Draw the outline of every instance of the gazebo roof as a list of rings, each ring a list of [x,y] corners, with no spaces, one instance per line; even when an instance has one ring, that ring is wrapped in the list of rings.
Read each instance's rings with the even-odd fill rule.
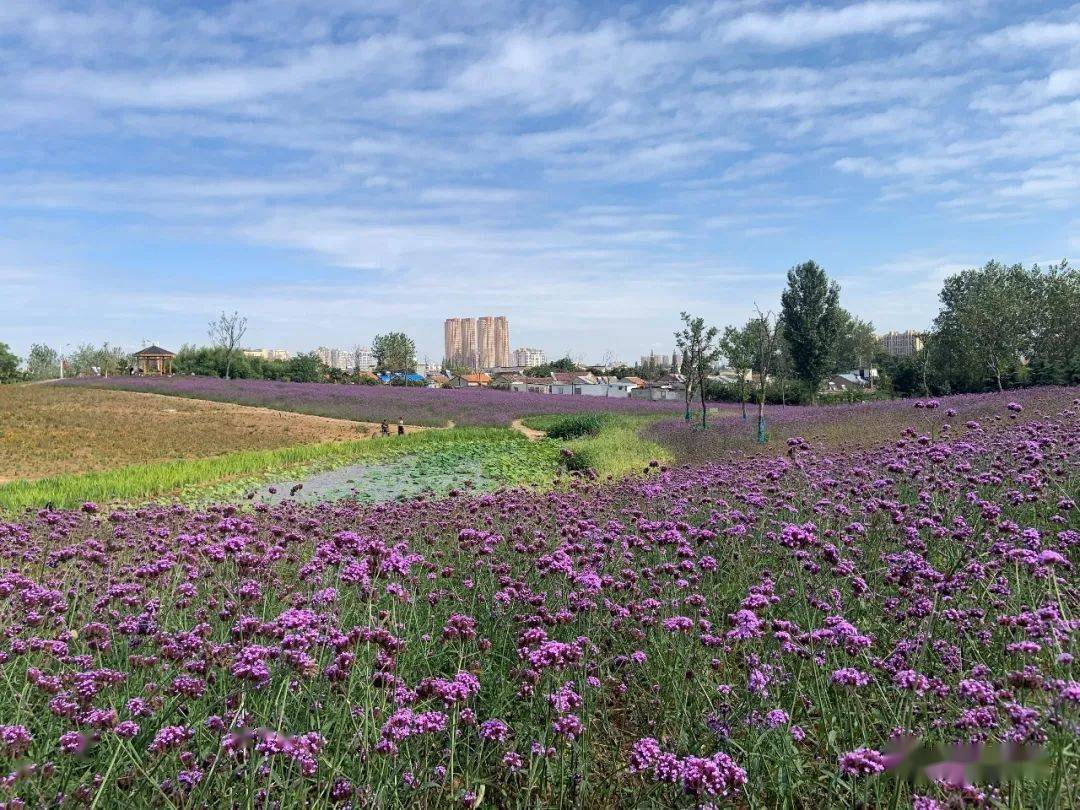
[[[155,357],[160,356],[167,356],[171,357],[175,356],[175,353],[155,345],[151,345],[134,354],[137,356],[151,356]]]

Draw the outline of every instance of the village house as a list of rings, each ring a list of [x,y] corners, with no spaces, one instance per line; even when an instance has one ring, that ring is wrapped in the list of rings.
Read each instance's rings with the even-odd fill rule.
[[[491,376],[483,372],[460,375],[454,375],[450,380],[450,386],[457,389],[481,387],[489,387],[491,384]]]
[[[518,393],[526,392],[533,393],[550,394],[552,382],[551,378],[539,377],[528,377],[524,375],[516,375],[509,381],[509,390]]]
[[[872,390],[878,376],[878,370],[874,368],[862,368],[831,375],[822,386],[822,391],[827,392],[862,390]]]
[[[647,382],[644,387],[634,388],[629,391],[630,398],[651,401],[683,401],[686,386],[685,377],[680,374],[668,373],[659,380],[654,382]]]
[[[549,393],[556,394],[580,394],[582,386],[595,385],[596,379],[591,373],[567,372],[551,372],[552,380]]]

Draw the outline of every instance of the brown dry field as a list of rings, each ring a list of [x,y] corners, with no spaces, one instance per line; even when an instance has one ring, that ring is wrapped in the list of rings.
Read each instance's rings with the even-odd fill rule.
[[[0,385],[0,481],[93,471],[182,458],[210,457],[240,450],[268,449],[307,443],[350,440],[368,436],[379,429],[377,425],[246,406],[124,391],[55,386],[46,384]]]

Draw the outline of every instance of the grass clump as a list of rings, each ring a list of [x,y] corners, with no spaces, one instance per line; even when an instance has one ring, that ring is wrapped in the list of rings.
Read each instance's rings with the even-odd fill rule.
[[[601,476],[622,477],[642,470],[652,461],[668,461],[672,456],[662,445],[641,435],[642,431],[661,417],[604,413],[587,413],[574,415],[530,417],[522,420],[526,426],[546,432],[549,438],[561,442],[565,450],[564,463],[570,470],[592,470]]]
[[[596,436],[617,420],[614,414],[597,412],[566,415],[557,415],[528,418],[522,421],[529,427],[544,431],[551,439],[566,440],[589,436]]]

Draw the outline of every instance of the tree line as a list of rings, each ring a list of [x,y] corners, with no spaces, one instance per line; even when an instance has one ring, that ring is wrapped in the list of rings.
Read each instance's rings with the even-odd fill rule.
[[[1048,267],[1001,264],[995,261],[947,277],[939,294],[940,308],[931,328],[919,335],[923,345],[909,357],[890,356],[876,338],[873,324],[850,313],[840,305],[840,288],[815,261],[808,261],[789,269],[778,313],[757,311],[745,324],[712,331],[684,312],[682,331],[675,334],[677,343],[684,351],[684,375],[688,377],[686,398],[690,403],[690,388],[697,384],[704,399],[741,401],[745,417],[747,399],[755,399],[761,413],[766,402],[817,402],[830,375],[853,370],[876,368],[873,395],[923,396],[993,390],[1036,384],[1080,384],[1080,273],[1066,261]],[[722,356],[738,380],[724,384],[706,376],[701,383],[700,363],[715,352]],[[690,338],[701,336],[700,346]]]
[[[285,361],[246,355],[240,346],[247,331],[247,319],[235,311],[230,314],[224,312],[209,324],[207,332],[211,345],[184,344],[175,354],[172,364],[173,374],[303,382],[324,382],[378,384],[371,374],[359,370],[357,361],[352,372],[329,366],[315,352],[301,353]],[[0,343],[0,383],[56,379],[62,376],[112,376],[134,372],[137,367],[135,355],[107,342],[100,345],[82,343],[62,357],[57,350],[44,344],[33,344],[24,362],[12,352],[6,343]],[[372,348],[376,373],[402,374],[416,370],[416,343],[403,332],[392,332],[374,337]],[[413,385],[400,378],[395,383]]]
[[[994,262],[947,277],[939,295],[940,309],[930,329],[921,334],[922,347],[910,357],[891,357],[879,346],[873,325],[840,306],[840,288],[815,261],[808,261],[789,269],[778,313],[757,311],[744,325],[714,329],[685,314],[675,343],[685,342],[681,371],[688,380],[687,403],[695,389],[708,399],[747,402],[752,393],[759,402],[817,402],[823,383],[833,373],[875,366],[880,373],[875,386],[877,395],[923,396],[991,390],[1037,384],[1080,384],[1080,272],[1066,261],[1046,267]],[[248,357],[238,350],[248,322],[235,313],[223,314],[209,325],[210,346],[183,346],[173,362],[174,373],[298,381],[373,382],[369,377],[331,368],[310,352],[285,361]],[[64,374],[121,374],[135,365],[132,357],[117,346],[81,344],[64,357]],[[34,343],[24,363],[0,342],[0,382],[59,377],[60,359],[55,349]],[[415,342],[401,331],[375,337],[372,347],[378,373],[412,371],[416,364]],[[653,380],[668,372],[664,368],[637,366],[612,369],[607,373]],[[578,366],[566,358],[525,372],[537,377]],[[710,378],[720,356],[735,373],[737,381],[725,384]],[[717,356],[706,364],[702,375],[702,358]]]

